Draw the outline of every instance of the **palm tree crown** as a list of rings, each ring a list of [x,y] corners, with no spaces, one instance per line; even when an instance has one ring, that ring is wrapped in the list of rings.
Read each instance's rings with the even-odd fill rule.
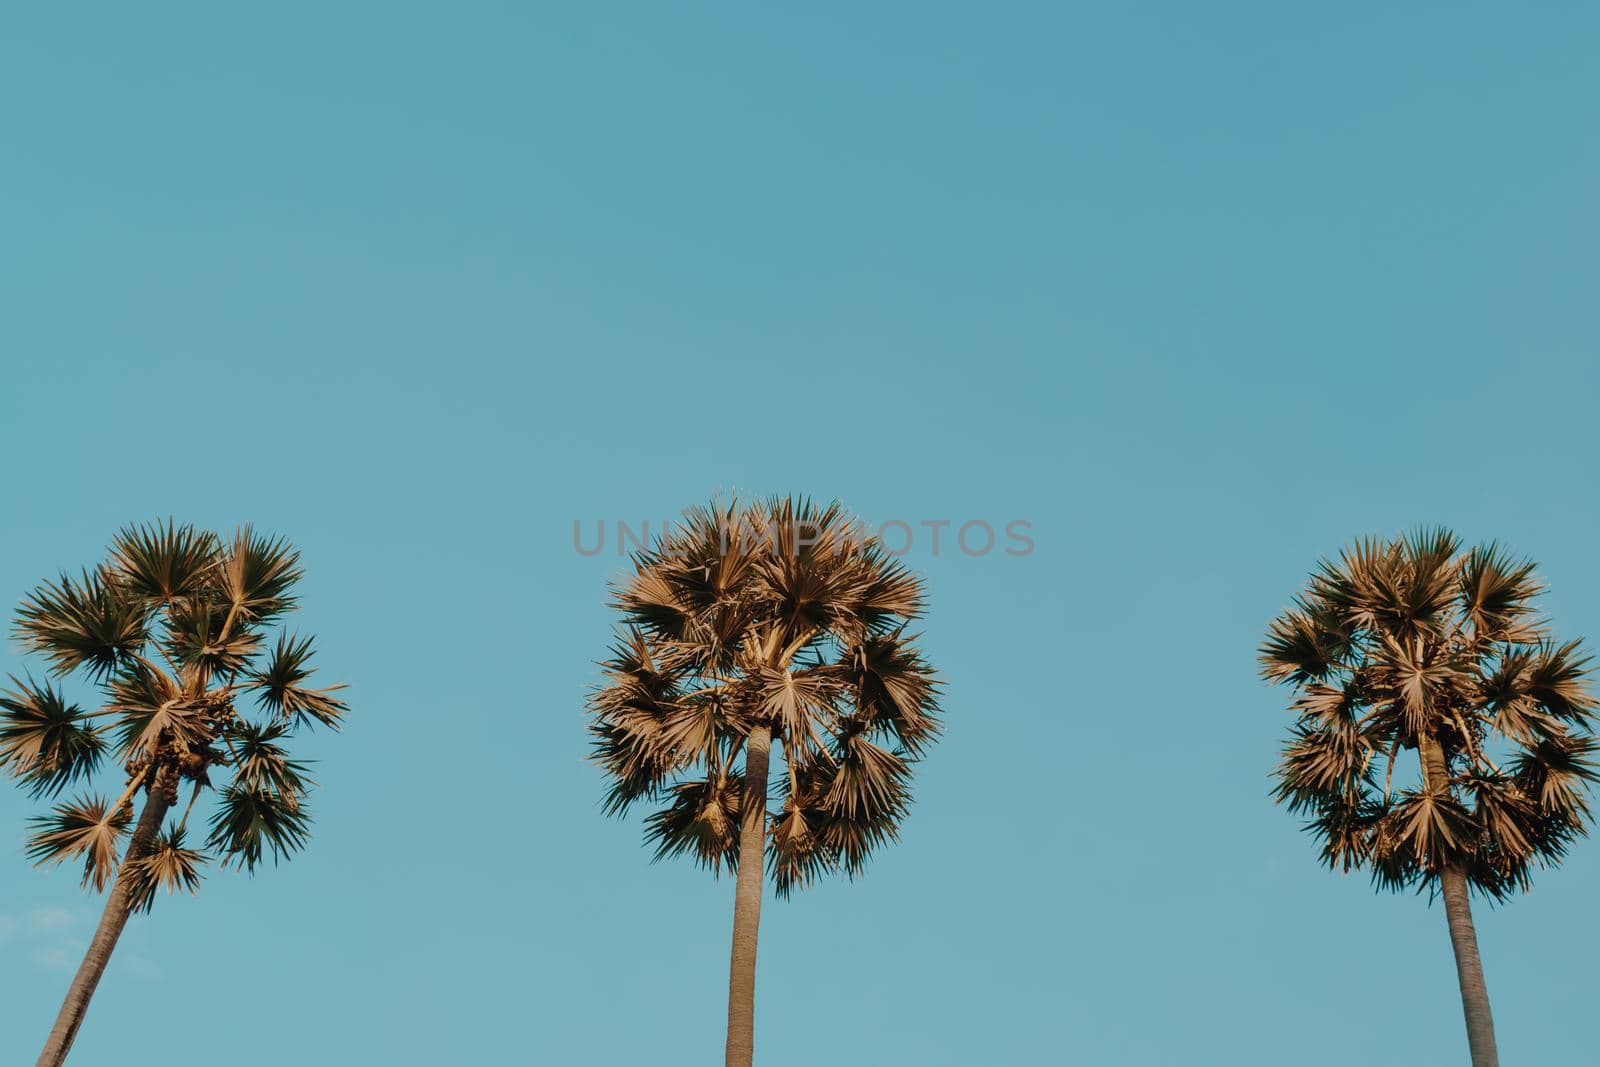
[[[230,537],[169,523],[126,528],[116,535],[107,560],[76,578],[64,575],[27,594],[19,609],[14,633],[25,651],[41,655],[51,676],[82,675],[101,691],[102,707],[90,712],[69,701],[53,681],[14,677],[0,697],[0,765],[36,797],[50,797],[93,776],[111,755],[121,766],[121,794],[114,800],[86,792],[35,819],[28,850],[38,864],[82,861],[84,884],[100,890],[120,876],[126,877],[127,908],[149,910],[159,889],[195,891],[209,858],[250,871],[268,855],[275,861],[302,847],[311,822],[303,800],[312,784],[304,764],[291,759],[287,746],[297,728],[312,724],[336,727],[347,708],[331,688],[310,688],[312,640],[271,629],[296,604],[292,591],[301,576],[297,553],[284,541],[257,536],[247,527]],[[119,862],[119,849],[133,822],[132,802],[141,789],[155,818],[148,841],[133,840]],[[215,789],[217,800],[202,841],[189,845],[188,819],[202,789]],[[192,786],[188,803],[177,821],[159,830],[160,817],[177,801],[182,783]],[[251,696],[262,713],[254,718],[238,705]]]
[[[738,865],[745,792],[738,759],[752,731],[781,741],[786,765],[778,786],[779,811],[764,813],[767,864],[777,892],[784,896],[827,872],[859,873],[875,847],[894,838],[908,804],[911,766],[938,735],[937,681],[905,627],[923,608],[922,582],[859,530],[842,508],[776,499],[741,508],[736,502],[691,510],[677,527],[634,557],[634,572],[615,597],[625,625],[605,667],[608,679],[590,700],[596,758],[612,779],[607,810],[620,813],[636,802],[666,802],[646,820],[657,858],[686,854],[713,871]]]
[[[1589,823],[1586,784],[1596,780],[1592,726],[1596,703],[1586,685],[1587,661],[1577,642],[1557,643],[1535,611],[1535,566],[1490,545],[1462,552],[1455,536],[1439,529],[1388,542],[1363,540],[1320,566],[1292,607],[1273,622],[1260,654],[1265,678],[1293,686],[1296,719],[1277,770],[1276,798],[1293,811],[1308,813],[1326,865],[1344,870],[1368,868],[1378,888],[1436,889],[1442,871],[1458,870],[1481,893],[1500,900],[1528,887],[1533,866],[1555,864]],[[1401,749],[1418,753],[1415,768],[1395,769]]]

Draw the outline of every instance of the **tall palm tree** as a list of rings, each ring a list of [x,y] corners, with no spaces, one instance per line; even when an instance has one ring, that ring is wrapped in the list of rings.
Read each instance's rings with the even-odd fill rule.
[[[102,694],[101,707],[90,712],[73,703],[50,679],[14,678],[0,697],[0,765],[38,799],[93,776],[110,755],[120,767],[120,794],[113,800],[87,792],[35,819],[28,850],[38,864],[82,863],[83,883],[98,892],[110,887],[103,914],[38,1061],[40,1067],[63,1064],[130,913],[151,908],[159,890],[196,892],[209,859],[251,871],[268,855],[275,861],[303,847],[310,829],[304,797],[313,784],[304,764],[291,759],[286,745],[298,726],[337,726],[347,707],[330,688],[310,688],[312,640],[271,629],[296,603],[292,590],[301,577],[297,553],[283,540],[258,537],[247,526],[230,537],[170,523],[125,528],[115,536],[107,559],[79,576],[46,581],[23,599],[14,630],[25,651],[42,656],[49,676],[83,675]],[[217,793],[204,840],[190,846],[187,826],[200,793],[208,787]],[[162,826],[186,783],[190,792],[179,818]],[[261,713],[253,718],[240,705],[252,696]]]
[[[736,871],[726,1053],[728,1067],[752,1063],[755,965],[764,860],[777,894],[784,897],[829,872],[859,875],[872,849],[894,838],[909,801],[910,769],[938,734],[937,681],[905,627],[924,607],[922,583],[861,530],[840,506],[774,499],[747,506],[732,502],[690,510],[680,524],[634,556],[634,574],[618,588],[615,604],[622,614],[621,634],[605,667],[608,679],[590,700],[596,758],[613,781],[605,807],[615,814],[640,801],[664,803],[645,823],[657,859],[685,854],[713,872]],[[774,740],[784,755],[775,811],[769,810],[769,760]]]
[[[1379,889],[1415,888],[1442,895],[1457,969],[1473,1067],[1498,1064],[1493,1023],[1470,909],[1469,890],[1499,901],[1529,887],[1533,866],[1553,866],[1587,829],[1586,783],[1595,781],[1593,722],[1596,702],[1586,686],[1587,660],[1576,641],[1557,643],[1535,611],[1535,564],[1514,558],[1493,544],[1462,552],[1454,534],[1433,529],[1389,542],[1360,540],[1334,560],[1322,562],[1290,609],[1272,623],[1260,653],[1264,676],[1297,691],[1289,710],[1297,716],[1277,771],[1276,800],[1310,816],[1307,829],[1321,841],[1323,863],[1345,871],[1366,867]]]

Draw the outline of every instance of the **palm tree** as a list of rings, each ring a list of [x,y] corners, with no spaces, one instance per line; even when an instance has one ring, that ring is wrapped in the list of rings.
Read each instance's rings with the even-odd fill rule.
[[[0,696],[0,765],[38,799],[92,777],[110,753],[121,766],[121,792],[113,801],[87,792],[34,819],[28,851],[39,865],[81,860],[84,886],[110,890],[100,921],[39,1059],[40,1067],[63,1064],[130,913],[151,908],[159,890],[196,892],[203,864],[212,859],[252,872],[268,854],[275,861],[303,847],[310,829],[304,797],[313,784],[304,764],[291,759],[286,744],[298,726],[317,724],[336,728],[347,707],[330,689],[310,688],[312,640],[279,630],[269,645],[269,630],[296,604],[291,592],[301,576],[297,554],[284,540],[258,537],[247,527],[229,537],[170,523],[125,528],[115,536],[107,560],[75,577],[46,581],[23,599],[14,630],[25,651],[42,656],[49,676],[83,675],[103,697],[100,709],[85,712],[49,680],[15,679]],[[217,793],[204,842],[189,843],[188,821],[203,788]],[[162,828],[185,783],[191,788],[180,817]],[[235,703],[251,695],[263,713],[252,719]]]
[[[1533,866],[1554,866],[1590,821],[1585,784],[1596,780],[1592,725],[1596,703],[1586,686],[1587,660],[1576,641],[1557,643],[1535,613],[1536,567],[1490,544],[1463,553],[1454,534],[1434,529],[1389,542],[1359,540],[1335,562],[1323,560],[1292,607],[1272,623],[1260,653],[1265,677],[1297,691],[1290,709],[1297,717],[1277,770],[1276,800],[1310,816],[1306,828],[1321,841],[1323,863],[1345,871],[1368,868],[1378,889],[1414,888],[1442,895],[1457,969],[1473,1066],[1492,1067],[1498,1063],[1493,1024],[1470,909],[1469,890],[1500,902],[1529,887]]]
[[[608,681],[589,700],[596,758],[612,780],[605,810],[620,814],[637,801],[664,802],[645,822],[657,859],[685,855],[717,874],[725,867],[736,873],[726,1052],[728,1067],[752,1063],[755,965],[764,860],[777,894],[784,897],[827,873],[860,874],[872,849],[894,838],[908,806],[911,768],[938,734],[937,681],[905,627],[923,611],[923,586],[838,506],[775,499],[744,507],[735,502],[689,510],[680,524],[634,555],[634,574],[616,590],[623,627],[605,669]],[[769,758],[773,741],[780,743],[785,765],[777,789],[778,811],[769,811]]]

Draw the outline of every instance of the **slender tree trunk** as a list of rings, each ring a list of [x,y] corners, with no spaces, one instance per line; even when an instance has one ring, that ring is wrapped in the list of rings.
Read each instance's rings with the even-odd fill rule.
[[[89,1004],[128,918],[131,895],[128,861],[142,855],[150,848],[169,806],[170,769],[162,768],[149,788],[146,800],[105,905],[100,921],[35,1067],[60,1067],[65,1061],[84,1018]]]
[[[726,1067],[751,1067],[753,1060],[753,1027],[755,974],[759,920],[762,901],[771,729],[765,725],[753,728],[746,742],[745,787],[742,808],[730,970]]]
[[[1481,964],[1470,906],[1468,885],[1465,873],[1452,865],[1441,872],[1442,891],[1456,965],[1471,1056],[1472,1067],[1499,1067],[1492,1015]]]
[[[1470,906],[1469,886],[1465,873],[1458,865],[1449,864],[1440,873],[1441,888],[1457,971],[1471,1058],[1472,1067],[1499,1067],[1493,1021],[1484,978]],[[1424,735],[1419,740],[1425,785],[1430,790],[1448,790],[1448,771],[1442,748],[1436,738]]]

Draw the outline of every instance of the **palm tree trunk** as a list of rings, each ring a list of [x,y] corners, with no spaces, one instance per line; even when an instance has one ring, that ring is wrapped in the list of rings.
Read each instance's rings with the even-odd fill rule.
[[[62,1067],[71,1048],[93,995],[129,916],[132,884],[128,876],[128,861],[143,854],[150,848],[169,806],[170,769],[162,767],[149,788],[146,800],[105,905],[100,921],[35,1067]]]
[[[1450,866],[1441,871],[1442,891],[1456,965],[1471,1056],[1472,1067],[1499,1067],[1493,1021],[1480,959],[1470,905],[1467,879],[1460,867]]]
[[[745,789],[742,806],[731,957],[726,1052],[726,1067],[751,1067],[753,1060],[753,1025],[755,973],[759,919],[762,900],[771,730],[767,725],[753,728],[746,742]]]
[[[1465,873],[1458,865],[1448,864],[1440,872],[1441,887],[1457,971],[1471,1058],[1472,1067],[1498,1067],[1499,1063],[1491,1011],[1481,964],[1470,906],[1469,887]],[[1430,790],[1449,790],[1448,771],[1442,748],[1436,738],[1426,734],[1418,738],[1425,785]]]

